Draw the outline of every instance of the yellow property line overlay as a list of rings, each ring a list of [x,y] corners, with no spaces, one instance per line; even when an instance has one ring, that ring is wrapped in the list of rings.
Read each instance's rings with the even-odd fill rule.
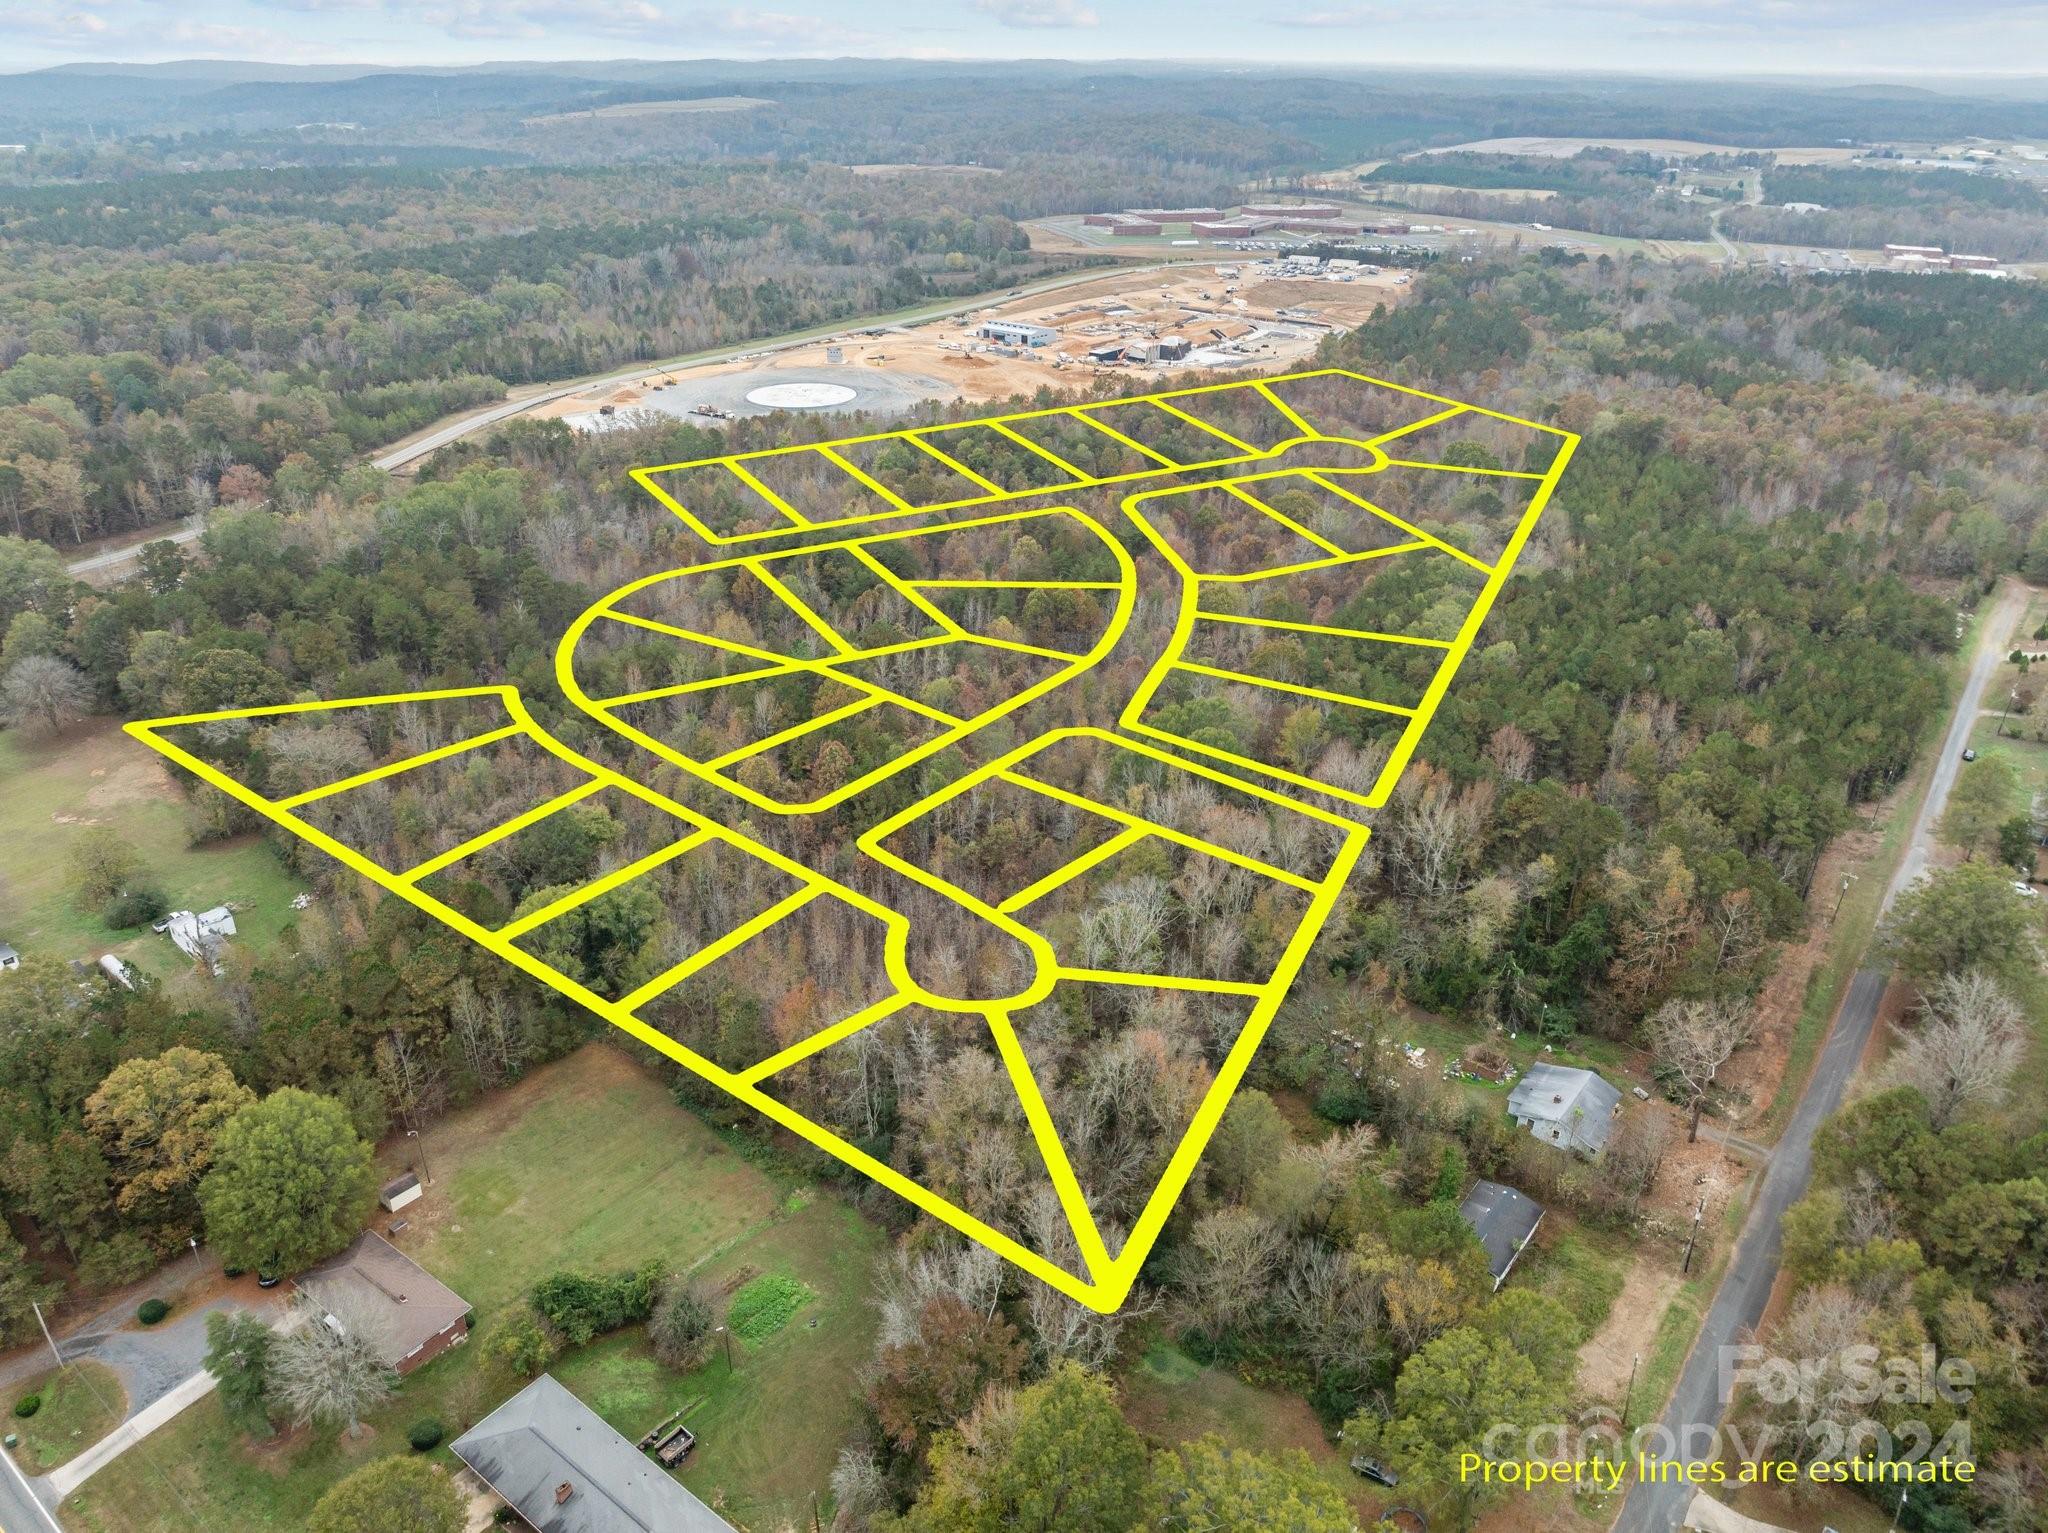
[[[1069,507],[1052,506],[1011,511],[927,528],[887,530],[770,553],[744,555],[660,572],[620,587],[578,616],[558,643],[555,660],[556,682],[570,701],[659,758],[765,812],[788,816],[814,813],[832,807],[942,751],[1043,696],[1106,657],[1124,632],[1136,600],[1136,567],[1122,543],[1092,517]],[[884,652],[847,649],[828,656],[798,659],[706,633],[684,630],[616,610],[615,604],[661,582],[707,571],[744,568],[779,590],[786,590],[768,571],[776,559],[797,559],[835,547],[863,552],[857,545],[913,538],[1058,515],[1089,531],[1118,564],[1117,601],[1098,641],[1079,656],[965,632],[887,648],[900,649],[961,642],[1023,652],[1064,662],[1060,669],[967,719],[956,718],[840,667]],[[720,764],[741,759],[738,754],[703,763],[622,719],[584,691],[576,673],[574,652],[585,631],[600,617],[611,617],[794,670],[806,670],[903,707],[940,725],[940,732],[827,792],[799,801],[778,799],[720,770]],[[872,556],[868,567],[910,601],[913,586]],[[837,720],[829,716],[807,721],[778,737],[780,744]],[[803,607],[807,622],[843,645],[822,618]],[[1019,494],[1044,494],[1044,487]]]
[[[1417,528],[1340,486],[1339,476],[1363,471],[1321,469],[1306,476],[1376,516],[1415,535],[1417,542],[1247,575],[1199,575],[1139,508],[1146,502],[1207,487],[1199,485],[1180,486],[1127,496],[1122,508],[1181,578],[1181,600],[1172,636],[1161,659],[1136,690],[1118,722],[1123,729],[1366,808],[1384,806],[1481,629],[1579,442],[1577,435],[1552,431],[1564,440],[1499,557],[1491,565]],[[1221,616],[1201,608],[1204,584],[1236,584],[1284,573],[1403,553],[1424,547],[1440,550],[1485,573],[1486,582],[1452,640],[1360,632],[1355,636],[1443,648],[1444,656],[1418,703],[1411,708],[1229,672],[1187,661],[1184,656],[1198,620],[1257,622],[1262,620]],[[1409,717],[1374,785],[1363,794],[1148,725],[1143,718],[1166,679],[1176,670],[1196,672],[1251,686]],[[1274,624],[1313,632],[1346,633],[1316,625]],[[1443,411],[1443,419],[1465,411]]]
[[[1202,385],[1080,405],[1064,405],[987,417],[972,422],[950,422],[633,469],[630,476],[710,546],[726,546],[782,538],[794,531],[860,525],[907,516],[1002,502],[1055,489],[1110,484],[1274,459],[1300,440],[1328,440],[1274,392],[1274,385],[1313,379],[1346,379],[1436,405],[1435,412],[1362,441],[1371,447],[1459,416],[1486,417],[1538,432],[1568,445],[1578,440],[1571,432],[1345,369],[1327,368],[1251,380]],[[750,466],[764,459],[801,453],[844,462],[844,448],[885,441],[907,441],[987,492],[983,495],[830,520],[813,520],[764,487]],[[1068,415],[1091,417],[1093,411],[1148,403],[1216,437],[1221,455],[1171,467],[1159,463],[1136,471],[1090,479],[1055,455],[1008,428],[1012,423]],[[718,467],[736,477],[793,526],[730,534],[716,532],[660,483],[659,476],[680,471]],[[1076,484],[1007,491],[959,461],[931,438],[977,430],[992,430],[1074,475]],[[1280,415],[1298,434],[1263,450],[1198,417],[1173,402],[1232,392],[1254,392],[1266,408]],[[1563,465],[1562,451],[1544,477],[1549,480]]]
[[[651,788],[578,754],[539,728],[512,687],[476,687],[220,711],[129,723],[125,731],[239,802],[835,1157],[1080,1303],[1107,1315],[1119,1309],[1316,935],[1339,895],[1368,834],[1363,827],[1099,729],[1058,730],[1019,747],[879,828],[885,834],[937,803],[1065,738],[1094,738],[1209,777],[1345,829],[1346,837],[1278,965],[1258,991],[1252,1013],[1118,1256],[1109,1258],[1007,1018],[1008,1010],[1041,1000],[1060,976],[1057,963],[1044,962],[1032,987],[1002,1003],[964,1002],[925,991],[909,974],[905,960],[908,920],[902,914],[702,817]],[[500,737],[518,734],[588,774],[593,781],[634,795],[691,828],[690,835],[498,930],[489,929],[336,838],[163,736],[163,731],[194,724],[289,717],[311,711],[495,696],[514,721]],[[1070,1272],[762,1091],[759,1084],[775,1072],[912,1003],[986,1016],[1082,1253],[1086,1276]],[[830,895],[885,923],[884,959],[896,994],[745,1071],[730,1072],[643,1021],[634,1012],[678,981],[768,930],[811,899]],[[762,859],[797,881],[798,890],[620,1000],[609,999],[565,975],[515,942],[556,917],[714,839]],[[474,850],[521,828],[509,822],[467,844]],[[897,861],[935,889],[944,887],[934,876]],[[1105,975],[1109,983],[1146,983],[1146,976]],[[1205,982],[1165,978],[1165,985],[1211,989]],[[1214,985],[1218,993],[1248,993],[1240,983]],[[1042,936],[1027,933],[1048,960],[1052,955]]]
[[[1192,488],[1191,472],[1240,464],[1253,470],[1225,486],[1285,476],[1291,469],[1258,472],[1304,441],[1328,440],[1270,388],[1286,378],[1216,385],[789,447],[634,472],[656,498],[712,547],[787,542],[843,527],[863,529],[834,541],[761,549],[656,574],[617,589],[580,616],[556,649],[556,678],[576,706],[662,757],[755,807],[787,815],[822,810],[1017,710],[1106,657],[1127,629],[1137,594],[1136,569],[1122,538],[1079,509],[1050,503],[1066,492],[1170,476],[1181,483],[1125,496],[1119,510],[1182,578],[1174,633],[1120,721],[1127,734],[1089,726],[1053,729],[969,770],[861,835],[858,850],[1003,930],[1027,950],[1036,969],[1014,996],[965,999],[925,991],[907,967],[907,916],[567,747],[536,724],[513,687],[485,686],[235,710],[131,723],[128,732],[222,791],[1069,1297],[1105,1314],[1120,1307],[1364,849],[1369,830],[1355,818],[1261,783],[1267,778],[1368,807],[1384,801],[1477,633],[1578,440],[1571,433],[1333,368],[1293,378],[1346,377],[1441,407],[1363,443],[1378,459],[1374,469],[1318,469],[1314,480],[1414,537],[1409,543],[1235,575],[1196,575],[1142,514],[1145,501]],[[984,1019],[1069,1224],[1083,1271],[1073,1273],[764,1092],[762,1084],[912,1004]],[[1046,998],[1061,981],[1193,991],[1245,1002],[1245,1022],[1129,1233],[1113,1254],[1093,1216],[1010,1017]],[[1183,654],[1197,619],[1436,647],[1444,656],[1421,702],[1412,711],[1319,689],[1294,689],[1328,701],[1411,714],[1400,744],[1371,794],[1353,794],[1145,726],[1139,718],[1165,675],[1200,667]],[[1221,980],[1061,965],[1048,939],[1016,918],[1034,902],[1154,836],[1303,891],[1306,907],[1272,971],[1262,980]],[[892,701],[946,726],[940,736],[833,793],[803,804],[776,803],[630,729],[609,709],[794,672],[811,672],[862,696],[772,738],[783,741]],[[638,1010],[824,896],[882,922],[886,995],[745,1069],[729,1071],[639,1018]],[[595,993],[518,944],[566,914],[693,851],[721,843],[786,875],[794,891],[617,1000]],[[584,773],[587,781],[404,871],[389,870],[299,816],[294,807],[514,736],[528,740]],[[161,734],[182,725],[398,703],[493,697],[512,723],[282,800],[270,801]],[[1389,466],[1382,443],[1468,413],[1501,419],[1560,440],[1548,471],[1469,470],[1537,480],[1535,495],[1502,556],[1491,565],[1412,526],[1331,482]],[[677,839],[491,931],[419,887],[435,873],[607,787],[632,794],[677,822]],[[1090,740],[1322,822],[1334,832],[1322,873],[1311,878],[1038,779],[1024,769],[1034,755],[1066,740]],[[1202,582],[1231,585],[1425,548],[1442,550],[1486,573],[1487,583],[1454,640],[1228,615],[1200,604]],[[1118,824],[1117,833],[993,906],[894,853],[886,839],[945,802],[992,780],[1019,786]],[[1051,515],[1067,516],[1098,538],[1116,562],[1117,580],[914,579],[897,574],[872,551],[882,542]],[[796,657],[618,611],[613,604],[657,582],[700,571],[741,568],[757,577],[822,640],[827,653]],[[970,719],[958,719],[840,669],[849,663],[956,642],[990,645],[1069,662],[1056,674]],[[1159,464],[1141,471],[1005,492],[927,438],[989,429],[1072,474],[1074,467],[1005,423],[1068,414]],[[1115,610],[1100,639],[1082,656],[962,630],[924,590],[1033,587],[1116,590]],[[940,636],[858,650],[793,594],[771,565],[835,547],[845,549],[943,631]],[[742,673],[592,700],[577,687],[571,659],[578,636],[607,618],[752,661]],[[789,526],[717,536],[650,478],[671,468],[722,466]],[[817,521],[769,489],[747,462],[801,451],[832,467],[889,509]],[[913,507],[837,449],[903,439],[989,494],[974,499]],[[1145,402],[1233,450],[1228,456],[1182,466],[1096,418],[1093,411]],[[1304,433],[1260,450],[1172,401],[1246,389]],[[875,526],[898,518],[1029,500],[1042,504],[900,529]],[[1302,531],[1246,490],[1232,490],[1248,509]]]

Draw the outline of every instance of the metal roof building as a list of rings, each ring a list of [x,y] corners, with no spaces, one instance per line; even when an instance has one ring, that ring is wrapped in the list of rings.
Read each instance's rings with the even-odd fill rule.
[[[1545,1210],[1520,1191],[1495,1182],[1479,1180],[1460,1205],[1460,1215],[1474,1231],[1485,1249],[1495,1292],[1500,1287],[1540,1223]]]
[[[1601,1153],[1622,1098],[1619,1090],[1592,1071],[1537,1062],[1511,1091],[1508,1106],[1518,1125],[1527,1129],[1540,1141],[1593,1156]]]

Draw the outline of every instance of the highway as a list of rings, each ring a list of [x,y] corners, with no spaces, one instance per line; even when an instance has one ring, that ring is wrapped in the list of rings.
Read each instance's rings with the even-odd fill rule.
[[[1868,1042],[1889,980],[1889,970],[1864,966],[1853,977],[1790,1122],[1773,1153],[1728,1268],[1660,1423],[1670,1435],[1669,1457],[1688,1463],[1713,1459],[1713,1439],[1727,1404],[1719,1382],[1721,1348],[1748,1343],[1761,1319],[1779,1270],[1781,1215],[1806,1191],[1812,1171],[1812,1139],[1821,1122],[1837,1108]],[[1926,869],[1937,825],[1955,781],[1987,684],[2004,656],[2003,643],[2026,597],[2023,588],[2007,583],[1979,623],[1975,655],[1954,708],[1903,856],[1884,896],[1885,908]],[[1678,1528],[1697,1487],[1680,1483],[1636,1484],[1625,1500],[1616,1533],[1668,1533]],[[1665,1443],[1644,1441],[1642,1451],[1665,1450]]]
[[[456,440],[550,402],[589,390],[634,382],[655,372],[718,364],[836,339],[864,330],[899,324],[915,324],[960,315],[1004,301],[1005,294],[985,293],[966,299],[785,335],[662,361],[643,362],[606,374],[552,386],[544,392],[467,413],[371,459],[375,466],[388,472],[397,470]],[[1030,296],[1104,278],[1162,270],[1176,263],[1158,262],[1141,265],[1091,268],[1023,285],[1017,292]]]

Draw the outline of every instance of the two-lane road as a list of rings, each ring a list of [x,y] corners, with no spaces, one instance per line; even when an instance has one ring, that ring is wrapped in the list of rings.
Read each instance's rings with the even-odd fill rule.
[[[1837,1108],[1869,1040],[1890,977],[1887,969],[1865,966],[1852,979],[1803,1094],[1773,1154],[1723,1280],[1661,1422],[1669,1437],[1669,1455],[1680,1462],[1699,1462],[1715,1457],[1713,1439],[1727,1404],[1720,1381],[1721,1349],[1746,1343],[1759,1324],[1779,1271],[1781,1215],[1806,1192],[1812,1170],[1812,1140],[1821,1122]],[[1987,685],[2005,654],[2004,643],[2028,593],[2008,582],[1982,618],[1970,670],[1958,696],[1907,846],[1884,897],[1885,907],[1926,870],[1939,820],[1955,781]],[[1687,1484],[1636,1484],[1625,1500],[1616,1533],[1668,1533],[1678,1527],[1696,1488]],[[1667,1447],[1645,1440],[1644,1451]]]
[[[6,1461],[0,1468],[0,1533],[63,1533],[52,1514],[34,1494],[12,1452],[0,1448],[0,1460]]]

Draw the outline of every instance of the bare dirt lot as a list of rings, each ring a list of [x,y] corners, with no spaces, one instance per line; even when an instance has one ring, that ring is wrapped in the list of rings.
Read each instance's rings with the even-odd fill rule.
[[[1677,1272],[1639,1260],[1628,1267],[1622,1289],[1601,1328],[1580,1348],[1578,1386],[1583,1395],[1600,1400],[1620,1400],[1625,1392],[1632,1361],[1649,1352],[1664,1315],[1683,1280]]]
[[[638,379],[548,401],[530,412],[588,429],[647,409],[714,426],[723,416],[765,413],[746,396],[765,386],[789,382],[836,384],[855,393],[835,406],[883,417],[902,414],[926,399],[990,404],[1044,388],[1075,389],[1098,377],[1129,378],[1131,392],[1171,385],[1176,375],[1228,367],[1266,372],[1305,362],[1331,328],[1352,328],[1412,290],[1393,273],[1354,271],[1350,279],[1255,277],[1251,263],[1225,261],[1141,273],[1108,273],[1099,280],[994,302],[982,310],[916,325],[876,327],[700,367],[654,370]],[[1192,347],[1186,362],[1096,364],[1088,354],[1103,345],[1139,345],[1178,335]],[[1056,331],[1054,340],[1039,346],[1004,346],[975,334],[992,319]]]

